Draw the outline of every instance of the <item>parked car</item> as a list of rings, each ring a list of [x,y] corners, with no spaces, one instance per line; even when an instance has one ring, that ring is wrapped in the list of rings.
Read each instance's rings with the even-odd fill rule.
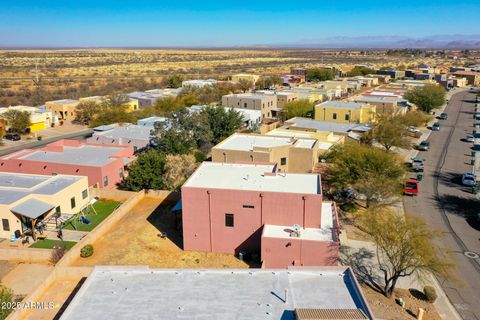
[[[448,118],[448,114],[444,112],[443,112],[439,115],[439,119],[443,120],[447,120]]]
[[[432,127],[432,131],[439,131],[440,129],[440,124],[437,122],[433,124]]]
[[[470,186],[471,187],[476,185],[476,178],[475,174],[471,173],[466,173],[462,175],[462,184],[466,186]]]
[[[13,133],[7,133],[4,138],[8,140],[14,141],[18,141],[22,139],[21,138],[19,134]]]
[[[418,150],[423,151],[427,151],[429,150],[430,142],[426,141],[422,141],[417,147]]]
[[[413,170],[417,172],[423,172],[424,170],[424,159],[419,157],[414,157],[416,158],[412,158],[412,163],[411,165]]]
[[[408,132],[413,133],[421,133],[420,129],[416,127],[412,126],[409,126],[408,128]]]
[[[466,142],[473,143],[474,141],[474,136],[472,135],[467,135],[465,139],[463,140]]]
[[[404,191],[403,189],[404,195],[408,195],[415,196],[418,194],[418,180],[413,178],[407,180],[404,185]]]

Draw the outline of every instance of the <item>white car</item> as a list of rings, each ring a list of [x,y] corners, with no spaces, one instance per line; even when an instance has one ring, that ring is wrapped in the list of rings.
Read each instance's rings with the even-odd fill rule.
[[[411,127],[408,127],[408,131],[412,133],[419,133],[422,131],[418,128],[413,126],[409,126]]]
[[[465,142],[473,143],[474,141],[474,136],[472,135],[467,135],[466,139],[465,137]]]
[[[471,186],[471,187],[476,185],[476,176],[472,173],[466,173],[462,175],[462,184],[466,186]]]

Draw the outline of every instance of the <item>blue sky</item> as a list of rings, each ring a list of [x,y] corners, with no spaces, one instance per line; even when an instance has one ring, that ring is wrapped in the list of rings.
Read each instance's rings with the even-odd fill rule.
[[[60,1],[0,0],[0,46],[231,46],[237,46],[308,43],[316,43],[325,38],[339,36],[353,37],[366,36],[405,36],[420,37],[439,34],[480,34],[480,1],[433,0],[375,1],[305,1],[301,0],[291,1],[232,1],[198,1],[152,1],[148,0],[132,1],[71,0]]]

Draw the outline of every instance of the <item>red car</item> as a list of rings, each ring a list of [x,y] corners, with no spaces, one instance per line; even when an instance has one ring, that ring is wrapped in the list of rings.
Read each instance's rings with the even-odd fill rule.
[[[413,178],[407,180],[404,185],[404,195],[409,195],[416,196],[418,193],[418,180]]]

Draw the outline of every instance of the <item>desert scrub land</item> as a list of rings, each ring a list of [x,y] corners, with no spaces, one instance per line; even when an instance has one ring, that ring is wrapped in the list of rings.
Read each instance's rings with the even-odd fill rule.
[[[421,62],[439,64],[443,59],[436,58],[414,57],[410,55],[388,55],[383,51],[300,49],[283,50],[271,49],[228,50],[224,49],[197,50],[187,49],[75,49],[69,50],[0,50],[0,107],[19,104],[32,105],[39,105],[49,100],[67,98],[75,99],[83,96],[111,94],[120,91],[125,92],[158,88],[162,87],[162,78],[171,74],[182,74],[185,79],[210,78],[225,80],[234,73],[247,72],[262,75],[276,75],[289,72],[291,67],[317,67],[323,65],[333,65],[348,68],[358,64],[370,64],[378,66],[416,65]],[[38,73],[39,80],[36,85],[33,81]]]

